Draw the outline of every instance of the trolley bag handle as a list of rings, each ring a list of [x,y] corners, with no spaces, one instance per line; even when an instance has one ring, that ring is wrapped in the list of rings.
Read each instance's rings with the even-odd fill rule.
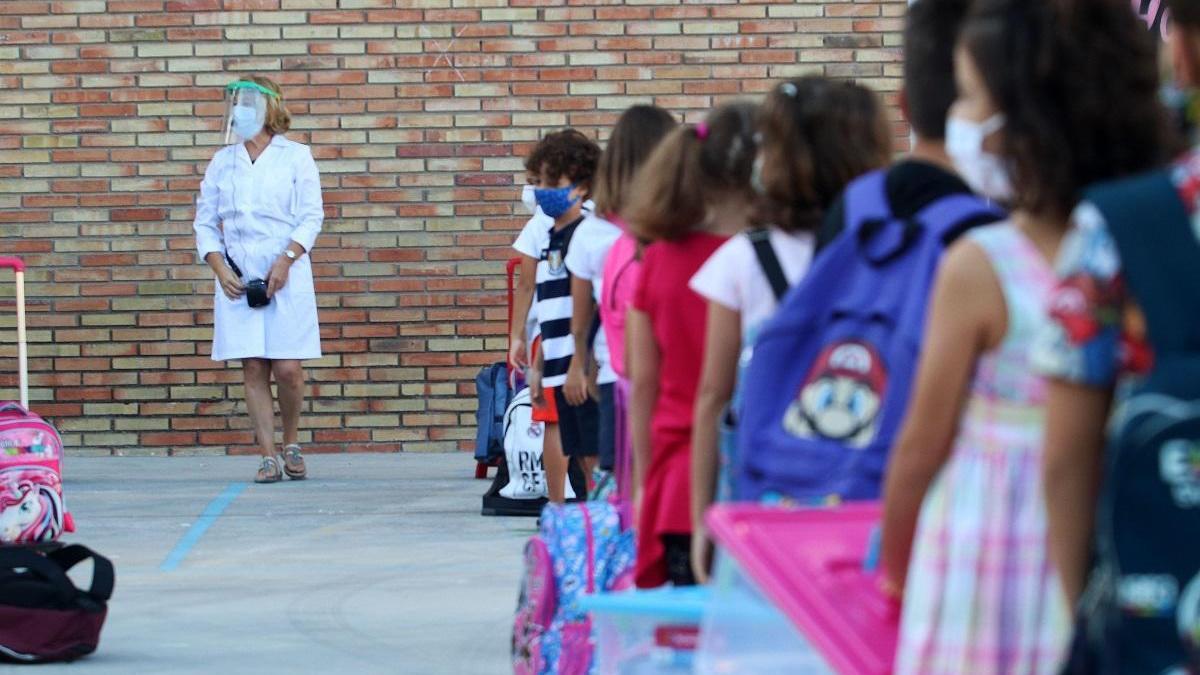
[[[507,298],[507,326],[508,334],[511,338],[514,316],[515,286],[514,278],[516,271],[520,265],[521,261],[520,257],[515,257],[508,260],[506,266]],[[506,360],[506,365],[510,375],[515,371],[514,365]]]
[[[19,386],[19,399],[23,408],[29,408],[28,360],[25,304],[24,281],[25,264],[21,259],[13,257],[0,257],[0,268],[9,268],[14,270],[15,276],[17,323],[18,360]]]

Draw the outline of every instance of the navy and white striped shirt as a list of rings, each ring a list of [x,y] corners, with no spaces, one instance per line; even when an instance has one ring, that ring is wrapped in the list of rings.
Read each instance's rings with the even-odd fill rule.
[[[571,276],[565,264],[565,260],[570,241],[582,217],[559,230],[550,229],[545,248],[541,251],[537,265],[536,282],[537,314],[542,334],[543,374],[543,387],[556,387],[565,384],[567,370],[574,353],[574,343],[570,326],[573,307],[571,292]]]

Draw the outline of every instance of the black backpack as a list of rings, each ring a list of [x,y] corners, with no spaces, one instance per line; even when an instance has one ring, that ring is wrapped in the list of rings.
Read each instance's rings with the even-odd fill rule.
[[[27,547],[0,548],[0,662],[32,663],[74,660],[95,651],[107,612],[107,604],[114,587],[114,571],[110,561],[81,545],[68,545],[44,554]],[[65,573],[74,566],[88,559],[93,561],[93,576],[90,590],[79,590]]]

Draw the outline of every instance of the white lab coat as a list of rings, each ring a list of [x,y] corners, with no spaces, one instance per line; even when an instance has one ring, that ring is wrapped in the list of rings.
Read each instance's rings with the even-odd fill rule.
[[[309,147],[276,135],[253,164],[243,144],[230,145],[218,151],[206,170],[198,199],[194,227],[200,259],[212,252],[227,253],[243,273],[244,280],[267,277],[270,267],[292,240],[310,252],[323,222],[323,205],[318,171]],[[244,297],[230,301],[215,282],[212,359],[218,361],[249,358],[284,359],[312,359],[321,357],[319,328],[310,257],[305,253],[292,264],[286,285],[274,295],[270,304],[261,308],[251,308]]]

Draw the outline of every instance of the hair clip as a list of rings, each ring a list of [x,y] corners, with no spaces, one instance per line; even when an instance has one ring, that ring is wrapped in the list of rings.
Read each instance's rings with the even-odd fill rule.
[[[709,134],[709,128],[706,122],[702,121],[694,125],[694,132],[697,138],[702,141],[708,138]]]
[[[798,90],[795,84],[791,82],[784,82],[779,86],[780,91],[787,96],[794,99],[798,94]]]

